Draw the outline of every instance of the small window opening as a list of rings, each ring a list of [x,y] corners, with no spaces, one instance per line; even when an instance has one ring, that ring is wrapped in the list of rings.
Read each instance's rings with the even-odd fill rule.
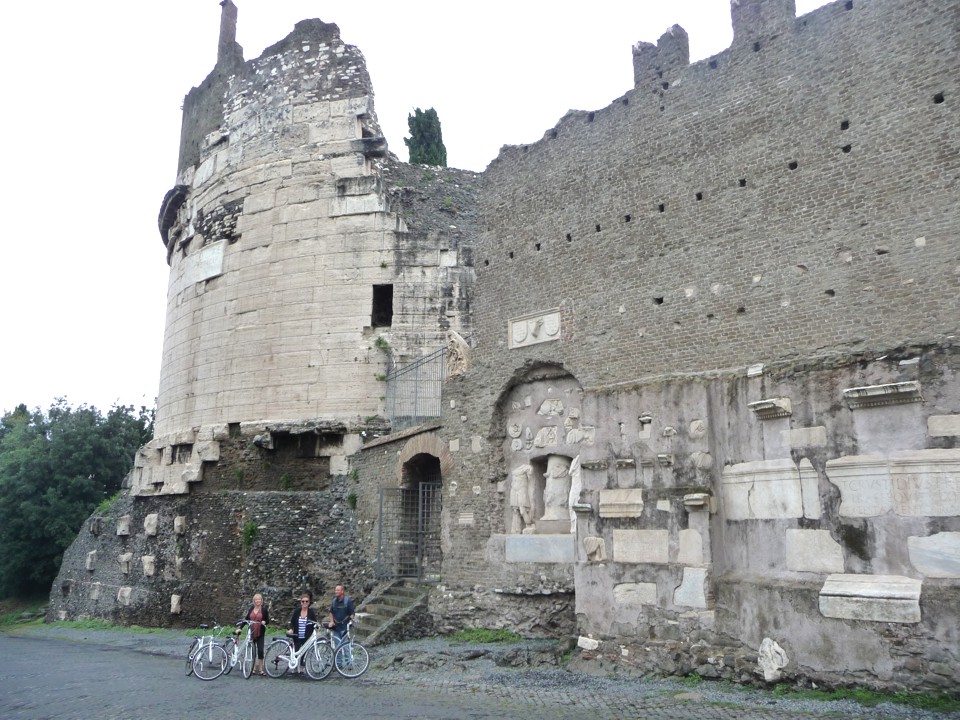
[[[665,212],[665,205],[663,204],[659,204],[658,207],[658,211],[661,213]]]
[[[489,266],[489,260],[484,259],[484,267]]]
[[[695,198],[697,201],[701,201],[703,198],[703,194],[702,192],[698,192],[695,194]]]
[[[742,179],[739,179],[739,187],[744,188],[742,187],[746,187],[748,181],[744,178],[740,178]]]
[[[943,93],[937,93],[936,95],[935,93],[933,100],[934,104],[940,104],[944,102],[945,98]]]
[[[825,291],[825,294],[829,297],[834,297],[836,293],[833,289],[829,289]]]
[[[239,438],[241,435],[241,426],[239,422],[228,423],[228,434],[230,438]]]
[[[843,153],[847,153],[851,152],[852,148],[853,147],[849,144],[845,145],[841,149]]]
[[[511,250],[508,254],[509,259],[513,259],[514,257],[514,252],[512,251]]]
[[[788,168],[791,170],[796,170],[798,167],[798,162],[796,161],[790,161],[788,164]]]
[[[184,464],[189,462],[192,454],[192,444],[180,444],[172,446],[171,458],[171,462],[175,464]]]
[[[393,284],[373,285],[373,297],[371,323],[372,328],[385,327],[390,327],[392,324],[393,308]]]
[[[538,241],[535,245],[536,252],[541,250],[541,243],[539,242]]]
[[[597,233],[601,232],[601,228],[600,224],[598,224],[595,226],[595,230]]]
[[[628,223],[631,222],[632,219],[630,214],[626,214],[624,217],[624,222]]]
[[[566,240],[569,242],[573,241],[572,240],[572,234],[568,233],[566,235]]]
[[[844,119],[846,120],[841,121],[840,126],[840,130],[844,131],[850,128],[850,124],[849,120]]]
[[[760,42],[754,42],[753,47],[753,51],[755,52],[759,52],[761,48],[761,46]]]
[[[664,302],[664,298],[663,296],[653,297],[653,301],[655,305],[662,305]]]

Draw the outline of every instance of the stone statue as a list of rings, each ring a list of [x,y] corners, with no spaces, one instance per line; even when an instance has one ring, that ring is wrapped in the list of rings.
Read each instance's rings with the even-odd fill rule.
[[[470,347],[466,340],[458,333],[453,330],[447,330],[447,337],[446,368],[446,376],[449,378],[464,374],[470,365]]]
[[[569,468],[570,484],[568,503],[570,522],[570,533],[576,533],[577,521],[577,517],[574,508],[575,504],[579,502],[580,496],[582,489],[582,474],[579,454],[571,463]]]
[[[544,491],[544,511],[543,520],[552,521],[560,520],[569,522],[569,500],[571,479],[569,472],[571,461],[569,457],[558,455],[549,455],[547,458],[546,479]]]
[[[774,682],[780,679],[781,675],[781,669],[788,664],[789,661],[785,652],[779,644],[767,637],[761,643],[758,654],[758,663],[759,669],[763,672],[764,678],[767,682]]]
[[[535,504],[535,481],[533,468],[528,464],[523,464],[514,469],[511,474],[510,503],[512,510],[512,523],[511,532],[515,534],[534,532],[534,520],[533,515]]]

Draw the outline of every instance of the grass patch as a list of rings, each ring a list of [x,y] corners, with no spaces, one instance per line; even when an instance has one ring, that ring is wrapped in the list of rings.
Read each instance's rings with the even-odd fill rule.
[[[121,491],[118,491],[117,493],[101,501],[95,509],[93,515],[104,515],[108,513],[115,502],[121,495]]]
[[[504,629],[467,628],[451,635],[450,639],[457,642],[461,642],[477,644],[502,643],[509,643],[523,641],[523,637],[510,630]]]
[[[945,694],[941,695],[900,692],[894,693],[885,693],[863,688],[839,688],[831,690],[802,689],[779,685],[772,690],[775,696],[828,702],[840,700],[849,700],[865,707],[874,707],[883,703],[898,704],[936,712],[949,713],[960,711],[960,698],[955,698]]]
[[[25,625],[42,623],[43,619],[35,616],[46,607],[48,600],[47,595],[27,598],[6,598],[0,601],[0,627],[9,627],[17,625]],[[24,618],[23,614],[29,614],[30,618]]]
[[[251,520],[245,523],[242,529],[241,534],[242,545],[244,552],[248,551],[253,544],[259,537],[259,526],[255,521]]]

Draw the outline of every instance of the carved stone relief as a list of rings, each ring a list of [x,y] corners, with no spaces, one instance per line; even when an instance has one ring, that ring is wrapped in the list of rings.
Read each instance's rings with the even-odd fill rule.
[[[510,505],[512,509],[512,526],[510,532],[515,533],[531,533],[535,531],[533,513],[535,505],[535,483],[533,467],[528,464],[524,464],[514,469],[511,473]]]
[[[508,320],[508,347],[512,349],[560,339],[560,311],[560,309],[534,314]]]
[[[588,561],[593,562],[601,562],[606,560],[605,540],[601,537],[593,536],[584,537],[583,544]]]

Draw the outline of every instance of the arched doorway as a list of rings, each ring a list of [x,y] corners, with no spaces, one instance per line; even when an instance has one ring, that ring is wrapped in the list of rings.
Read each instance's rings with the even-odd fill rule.
[[[381,488],[379,519],[378,576],[395,578],[414,578],[428,581],[439,580],[442,560],[441,541],[441,465],[439,457],[428,453],[418,453],[402,464],[400,488]]]

